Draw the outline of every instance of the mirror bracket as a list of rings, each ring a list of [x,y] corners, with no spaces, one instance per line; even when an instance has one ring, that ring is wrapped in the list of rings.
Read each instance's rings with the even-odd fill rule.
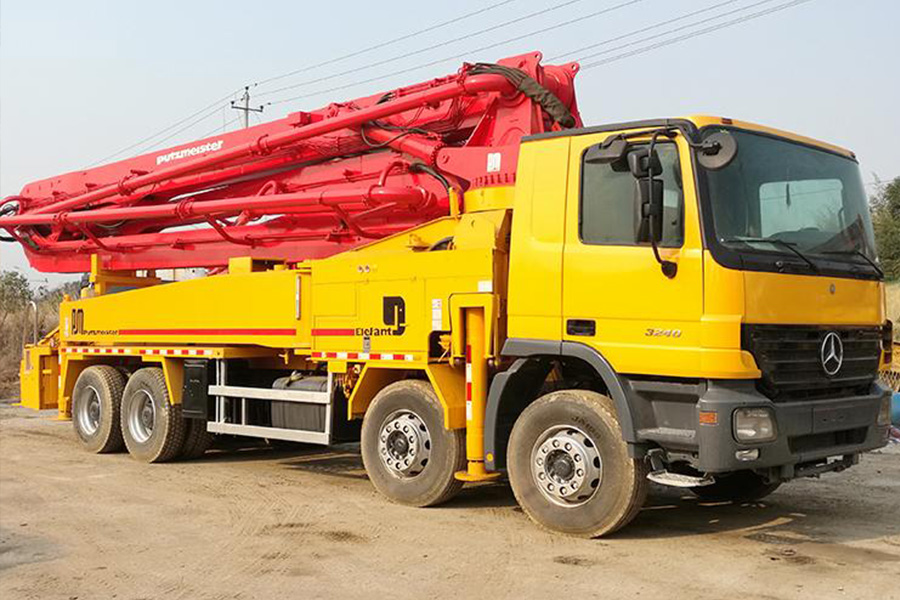
[[[637,178],[641,205],[641,218],[646,219],[648,224],[647,231],[654,257],[659,264],[663,275],[670,279],[674,278],[677,273],[677,263],[662,258],[659,252],[658,245],[662,238],[663,198],[663,182],[655,178],[655,174],[662,173],[662,167],[654,147],[658,136],[664,132],[655,132],[652,136],[648,148],[628,154],[628,163],[633,175]]]

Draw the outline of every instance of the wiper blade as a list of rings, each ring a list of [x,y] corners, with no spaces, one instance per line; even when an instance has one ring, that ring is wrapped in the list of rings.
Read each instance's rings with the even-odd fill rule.
[[[861,250],[858,248],[851,248],[853,249],[841,250],[822,251],[820,254],[827,255],[855,255],[864,259],[875,270],[879,277],[884,278],[884,272],[879,265]]]
[[[732,238],[730,239],[720,240],[720,243],[768,243],[782,247],[787,249],[801,259],[809,266],[811,270],[818,274],[820,270],[819,266],[815,263],[806,255],[796,248],[796,244],[775,238]]]

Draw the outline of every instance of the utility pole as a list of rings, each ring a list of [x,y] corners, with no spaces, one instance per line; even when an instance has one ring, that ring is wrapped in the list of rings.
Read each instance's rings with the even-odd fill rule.
[[[243,111],[243,122],[244,128],[249,128],[249,116],[250,112],[262,113],[264,109],[264,105],[261,105],[257,108],[250,108],[250,99],[249,86],[245,86],[244,93],[240,100],[244,105],[237,105],[233,99],[231,102],[231,108]]]

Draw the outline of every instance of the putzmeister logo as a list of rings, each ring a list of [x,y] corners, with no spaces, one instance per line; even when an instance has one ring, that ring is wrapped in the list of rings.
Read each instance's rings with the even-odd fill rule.
[[[220,150],[223,146],[224,140],[218,140],[216,141],[172,152],[162,155],[156,156],[156,164],[158,165],[172,161],[194,156],[208,152],[212,152]]]
[[[820,350],[820,358],[823,369],[827,375],[832,376],[836,375],[841,369],[844,357],[844,351],[843,344],[839,335],[835,332],[829,332],[824,338]]]

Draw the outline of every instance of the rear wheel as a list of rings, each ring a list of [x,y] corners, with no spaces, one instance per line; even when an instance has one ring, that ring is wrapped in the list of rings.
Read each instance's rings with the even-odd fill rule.
[[[168,461],[176,457],[183,447],[185,436],[185,422],[181,415],[181,406],[171,404],[162,368],[143,368],[134,373],[129,379],[124,392],[121,413],[121,425],[126,447],[132,456],[141,461],[151,463]]]
[[[759,500],[767,496],[781,486],[780,482],[771,483],[759,475],[751,471],[741,471],[715,477],[715,483],[710,485],[691,488],[692,492],[703,500],[718,501],[750,501]]]
[[[105,365],[96,365],[84,369],[79,376],[74,387],[72,399],[72,421],[78,439],[87,450],[97,453],[107,453],[122,450],[123,440],[120,424],[120,408],[126,377],[115,368]]]
[[[208,432],[206,427],[207,423],[204,419],[185,419],[185,426],[186,429],[184,443],[179,457],[187,460],[199,458],[204,455],[214,441],[214,435]]]
[[[449,430],[444,427],[443,411],[432,387],[426,381],[408,380],[388,385],[374,398],[366,413],[362,427],[361,448],[363,461],[370,479],[377,490],[395,502],[420,507],[436,505],[448,500],[462,489],[463,483],[455,478],[455,472],[465,469],[466,461],[464,430]]]
[[[515,423],[510,437],[507,456],[510,483],[519,504],[530,518],[548,529],[581,537],[597,537],[614,532],[632,520],[643,505],[648,487],[645,461],[630,458],[626,444],[623,439],[612,400],[598,393],[584,390],[564,390],[547,394],[528,406]]]

